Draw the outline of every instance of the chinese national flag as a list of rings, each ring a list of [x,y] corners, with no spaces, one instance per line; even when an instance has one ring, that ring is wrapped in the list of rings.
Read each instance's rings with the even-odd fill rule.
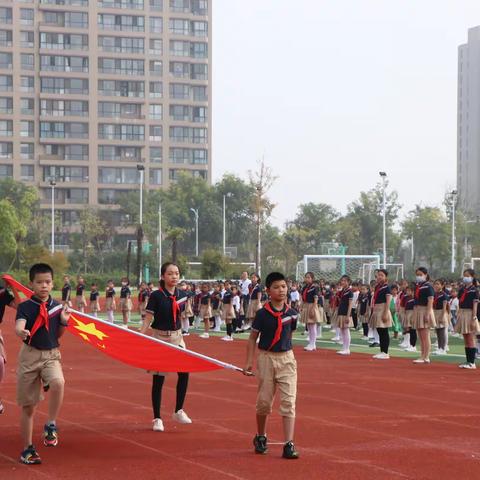
[[[99,350],[110,357],[132,366],[154,372],[203,372],[226,368],[241,371],[241,369],[234,366],[189,350],[184,349],[134,331],[125,329],[100,319],[72,310],[67,330],[87,344]],[[18,303],[20,300],[20,293],[28,298],[34,293],[7,274],[2,276],[6,284],[12,291]]]

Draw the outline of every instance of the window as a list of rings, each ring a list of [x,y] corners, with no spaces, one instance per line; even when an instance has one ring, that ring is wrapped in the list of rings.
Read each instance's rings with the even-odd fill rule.
[[[150,147],[149,152],[149,156],[150,162],[157,163],[161,163],[163,159],[163,151],[162,147]]]
[[[100,95],[109,96],[132,97],[144,97],[144,82],[138,81],[125,81],[103,80],[98,80],[98,88]]]
[[[0,178],[11,178],[13,175],[13,166],[11,165],[0,165]]]
[[[34,166],[32,165],[21,165],[21,181],[34,181]]]
[[[12,31],[10,30],[0,30],[0,46],[4,47],[8,47],[12,46]]]
[[[144,0],[98,0],[98,6],[104,8],[137,9],[144,10]]]
[[[150,75],[155,76],[162,76],[163,70],[163,62],[160,60],[150,60],[149,68],[150,70]]]
[[[162,98],[163,96],[163,83],[161,82],[149,82],[149,92],[150,98]]]
[[[12,159],[13,157],[13,143],[11,142],[0,142],[0,159],[4,160],[7,159]]]
[[[12,8],[6,7],[0,7],[0,24],[11,24],[12,22]]]
[[[144,53],[144,39],[142,38],[123,37],[103,36],[99,36],[98,41],[98,45],[102,51],[106,52],[127,53]]]
[[[34,158],[34,144],[32,143],[21,143],[20,146],[20,155],[21,159],[26,160],[33,160]]]
[[[20,123],[20,136],[23,137],[34,137],[34,122],[32,121],[26,121],[22,120]]]
[[[42,99],[40,102],[40,112],[41,116],[88,116],[89,110],[88,101],[72,100],[46,100]]]
[[[59,160],[88,160],[88,145],[74,144],[65,145],[59,144],[46,144],[44,148],[45,148],[45,153],[48,157],[52,157]]]
[[[21,31],[20,34],[20,46],[23,48],[33,48],[34,46],[34,32],[32,31]]]
[[[207,101],[208,99],[207,87],[205,86],[192,86],[193,96],[193,100],[196,101]]]
[[[171,12],[182,13],[188,13],[191,11],[190,0],[170,0],[170,10]]]
[[[193,21],[191,27],[193,34],[193,36],[200,37],[207,37],[208,35],[208,23],[203,21]]]
[[[21,8],[20,11],[20,24],[22,25],[26,25],[33,26],[34,24],[34,11],[33,9]]]
[[[0,68],[3,69],[12,69],[13,65],[12,64],[12,53],[2,52],[0,52]]]
[[[170,62],[169,71],[170,71],[170,75],[177,78],[190,78],[190,63],[182,62]]]
[[[123,140],[135,141],[139,141],[144,140],[145,136],[145,128],[143,125],[121,124],[99,124],[98,133],[100,139]]]
[[[206,123],[207,121],[208,114],[207,113],[207,108],[205,107],[193,107],[193,122],[196,123]]]
[[[170,98],[175,99],[187,100],[190,99],[190,85],[186,84],[181,84],[171,83],[169,86],[170,94]]]
[[[56,71],[77,72],[81,72],[88,73],[88,57],[67,56],[55,55],[40,55],[40,69],[43,71]]]
[[[141,147],[124,146],[106,145],[99,145],[98,150],[98,157],[100,161],[124,161],[137,162],[142,161],[141,156]]]
[[[89,3],[89,0],[40,0],[40,4],[45,4],[60,5],[62,6],[67,5],[74,6],[87,7]]]
[[[51,179],[55,179],[61,182],[88,182],[88,167],[54,166],[47,166],[43,168],[43,181],[48,181]]]
[[[190,47],[190,42],[186,41],[177,40],[174,40],[170,41],[170,55],[175,56],[189,57],[191,52]]]
[[[139,174],[136,168],[120,168],[100,167],[98,170],[98,178],[99,183],[109,184],[135,184],[139,182]]]
[[[162,115],[163,109],[162,105],[158,104],[150,104],[149,107],[149,118],[152,119],[161,120],[163,115],[163,113]]]
[[[122,103],[108,102],[98,102],[98,115],[101,117],[108,117],[135,118],[141,118],[141,104]]]
[[[21,110],[21,114],[24,115],[34,115],[34,99],[32,98],[21,98],[20,102]]]
[[[103,14],[98,14],[98,24],[101,29],[108,30],[131,31],[145,31],[145,19],[143,16],[125,15]]]
[[[199,144],[203,144],[207,143],[207,129],[205,128],[193,128],[193,143]]]
[[[12,114],[13,112],[13,98],[9,97],[0,97],[0,114]]]
[[[149,141],[153,141],[162,142],[163,128],[161,125],[150,125],[149,130]]]
[[[76,210],[59,210],[58,213],[60,216],[61,222],[63,226],[71,226],[79,223],[80,219],[80,212]]]
[[[40,138],[75,138],[79,139],[84,138],[88,138],[88,123],[72,122],[40,122]]]
[[[32,54],[26,54],[22,53],[21,56],[21,69],[24,70],[34,70],[34,55]]]
[[[162,17],[150,17],[150,32],[153,33],[162,33],[163,29],[163,21]]]
[[[174,18],[169,20],[169,29],[171,34],[178,35],[183,35],[187,36],[190,35],[190,21],[185,19],[176,19]]]
[[[71,94],[88,94],[89,88],[88,79],[67,78],[55,77],[41,77],[41,92],[44,93]]]
[[[149,0],[150,8],[150,10],[155,11],[162,11],[163,9],[163,0]]]
[[[196,63],[191,65],[191,78],[195,80],[208,80],[208,65],[206,64]]]
[[[64,50],[88,50],[88,35],[78,34],[49,33],[46,32],[40,32],[40,48]]]
[[[45,24],[50,25],[61,27],[80,28],[88,28],[88,14],[81,12],[65,12],[45,11],[43,15],[43,20]]]
[[[12,76],[10,75],[0,75],[0,91],[4,92],[11,91],[12,91],[13,81]]]
[[[207,129],[203,128],[182,127],[178,126],[171,126],[170,129],[170,139],[172,142],[183,143],[207,143]]]
[[[192,58],[199,59],[204,59],[208,58],[208,44],[204,42],[192,42],[191,45],[191,50],[190,54]]]
[[[195,178],[201,178],[205,180],[207,179],[207,171],[205,170],[192,170],[192,176]]]
[[[22,92],[33,93],[34,91],[34,77],[32,76],[21,76],[20,79],[20,91]],[[10,91],[11,89],[11,76],[10,78]]]
[[[118,204],[121,196],[130,192],[132,190],[108,189],[98,189],[98,200],[100,204]]]
[[[151,168],[149,172],[149,184],[152,185],[161,185],[162,183],[162,169]]]
[[[144,61],[140,60],[113,58],[99,58],[98,61],[99,68],[99,72],[111,74],[132,75],[144,75]]]
[[[191,0],[191,12],[196,15],[202,15],[204,16],[208,14],[208,0]]]
[[[12,136],[13,134],[13,122],[10,120],[0,120],[0,136]]]
[[[162,39],[158,39],[154,38],[149,40],[149,52],[150,54],[161,55],[163,54],[163,43]]]
[[[191,119],[191,107],[184,105],[170,105],[170,111],[169,109],[170,117],[171,119],[177,121],[190,121]]]

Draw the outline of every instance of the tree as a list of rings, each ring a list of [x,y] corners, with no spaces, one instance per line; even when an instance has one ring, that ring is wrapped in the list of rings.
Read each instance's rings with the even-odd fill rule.
[[[166,238],[171,241],[171,261],[176,264],[178,260],[178,244],[180,240],[184,237],[185,233],[184,229],[177,227],[173,227],[175,228],[170,228],[167,232]]]
[[[11,270],[12,266],[15,261],[18,248],[18,241],[26,235],[26,227],[22,224],[17,216],[17,212],[9,199],[2,199],[0,202],[0,223],[1,227],[0,232],[0,254],[1,264],[3,269]]]
[[[202,278],[211,279],[216,278],[220,276],[226,277],[228,269],[229,263],[229,259],[223,256],[219,251],[212,249],[206,249],[201,258],[202,265],[201,268],[201,272]]]

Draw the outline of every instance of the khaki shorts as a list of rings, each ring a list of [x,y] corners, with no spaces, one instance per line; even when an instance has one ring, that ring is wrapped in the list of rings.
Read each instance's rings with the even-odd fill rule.
[[[56,380],[60,382],[64,383],[64,378],[61,363],[61,355],[59,349],[55,348],[50,350],[39,350],[23,343],[18,356],[17,381],[17,402],[19,406],[32,406],[37,404],[43,399],[42,390],[42,383],[49,384]]]
[[[264,351],[259,352],[257,363],[258,376],[259,380],[256,407],[256,411],[258,415],[267,415],[271,413],[276,390],[278,386],[280,393],[280,415],[286,417],[295,417],[296,394],[297,388],[297,364],[292,350],[277,353]]]
[[[165,331],[154,329],[152,329],[152,337],[174,345],[182,348],[186,348],[186,345],[184,341],[182,331],[180,330],[169,331]],[[147,371],[147,373],[155,375],[165,376],[169,373],[163,372]]]

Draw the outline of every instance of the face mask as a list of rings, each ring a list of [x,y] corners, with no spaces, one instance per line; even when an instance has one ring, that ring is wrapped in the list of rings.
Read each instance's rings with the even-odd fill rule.
[[[473,278],[471,277],[464,277],[463,280],[464,283],[467,284],[471,284],[473,282]]]
[[[417,275],[416,277],[416,281],[419,282],[424,282],[426,279],[426,277],[422,275]]]
[[[122,286],[126,286],[128,284],[126,282],[122,282]]]

